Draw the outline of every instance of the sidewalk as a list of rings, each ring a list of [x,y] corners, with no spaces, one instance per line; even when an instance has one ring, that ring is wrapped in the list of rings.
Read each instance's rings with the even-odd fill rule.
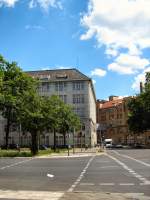
[[[72,192],[70,193],[66,193],[58,200],[79,200],[77,199],[86,200],[150,200],[150,197],[143,195],[145,194],[137,193],[113,193],[105,192],[107,193],[101,192]]]
[[[95,154],[99,154],[104,153],[104,150],[100,150],[100,148],[96,148],[98,147],[94,148],[87,148],[89,149],[81,148],[83,149],[79,148],[75,148],[73,152],[73,149],[69,149],[69,153],[68,151],[60,153],[53,153],[49,155],[36,156],[39,158],[62,158],[63,156],[63,158],[67,157],[65,158],[78,157],[82,157],[91,156]]]

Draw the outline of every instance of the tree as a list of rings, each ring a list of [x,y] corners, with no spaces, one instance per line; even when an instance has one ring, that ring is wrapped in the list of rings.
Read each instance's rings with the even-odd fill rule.
[[[19,111],[18,112],[18,116],[19,120],[22,125],[22,130],[25,131],[30,132],[32,141],[31,148],[32,155],[36,155],[38,152],[38,139],[40,132],[42,132],[45,128],[45,120],[43,110],[43,101],[41,96],[40,98],[36,92],[37,91],[30,92],[32,91],[28,91],[24,96],[23,98],[23,102],[20,105]]]
[[[54,95],[50,96],[52,97],[44,97],[44,102],[43,107],[45,122],[45,127],[48,131],[52,131],[54,136],[54,142],[53,140],[54,145],[53,147],[55,152],[56,148],[56,132],[58,129],[60,121],[60,111],[62,107],[63,103],[61,99],[58,96]]]
[[[17,124],[17,110],[18,110],[25,92],[30,90],[32,87],[32,78],[27,76],[27,74],[23,73],[23,71],[16,65],[18,64],[14,62],[10,63],[5,60],[1,55],[0,57],[0,108],[2,115],[6,120],[5,132],[6,136],[5,143],[7,149],[8,147],[8,140],[10,129],[10,128],[13,124]]]
[[[129,111],[129,115],[128,119],[129,129],[135,133],[142,133],[142,132],[150,129],[150,82],[147,80],[150,80],[150,73],[147,73],[146,78],[147,81],[145,85],[144,91],[140,94],[138,95],[134,98],[130,99],[129,103],[128,104]]]
[[[43,107],[44,111],[45,125],[46,129],[53,132],[54,138],[54,152],[56,149],[56,132],[63,134],[64,138],[64,145],[66,145],[66,133],[72,129],[74,127],[79,127],[80,125],[80,121],[78,116],[72,111],[72,107],[64,103],[58,96],[54,95],[50,96],[52,97],[45,97],[44,100],[45,101],[43,105],[45,106]]]
[[[63,135],[64,141],[64,147],[66,144],[66,136],[67,132],[72,131],[76,128],[77,129],[79,129],[80,125],[80,120],[78,116],[74,113],[71,106],[69,105],[64,104],[62,109],[61,109],[59,114],[60,118],[60,122],[59,127],[60,133],[64,134]]]

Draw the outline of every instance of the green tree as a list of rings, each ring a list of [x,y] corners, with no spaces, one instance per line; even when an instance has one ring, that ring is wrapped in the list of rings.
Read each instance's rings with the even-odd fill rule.
[[[43,110],[43,99],[36,94],[38,93],[29,91],[24,95],[23,100],[23,101],[20,105],[18,113],[18,117],[20,122],[22,126],[22,130],[30,133],[31,135],[31,149],[32,155],[36,155],[38,152],[38,146],[39,136],[40,132],[44,131],[45,127],[45,120]]]
[[[150,83],[148,80],[145,85],[144,91],[140,94],[138,95],[134,98],[130,99],[129,104],[128,102],[129,114],[128,120],[129,128],[133,133],[142,133],[142,132],[150,129]],[[149,80],[150,80],[150,73],[147,73],[147,75],[146,79]]]
[[[66,133],[72,129],[73,127],[76,128],[80,126],[80,121],[78,116],[72,111],[72,107],[64,103],[58,96],[54,95],[50,96],[52,97],[45,97],[44,100],[45,101],[43,105],[44,105],[43,110],[44,108],[44,118],[46,119],[45,121],[45,125],[44,125],[48,131],[52,131],[54,136],[53,135],[54,141],[54,152],[56,149],[56,132],[63,134],[64,138],[64,145],[66,145]]]
[[[60,111],[62,107],[63,103],[59,97],[55,95],[50,96],[52,97],[45,97],[44,100],[43,108],[44,110],[44,118],[46,119],[45,122],[45,127],[48,131],[52,131],[53,133],[53,137],[54,139],[53,144],[54,144],[53,147],[55,152],[56,148],[56,133],[58,129],[59,125],[60,118],[59,115]]]
[[[27,76],[27,74],[23,73],[23,71],[16,65],[18,64],[14,62],[10,63],[5,60],[4,59],[1,55],[0,58],[0,108],[2,115],[6,120],[6,125],[5,129],[6,137],[5,141],[6,149],[8,146],[8,141],[10,129],[13,124],[17,124],[17,110],[18,110],[25,92],[30,90],[32,87],[32,78]]]
[[[74,129],[78,130],[80,126],[80,120],[78,116],[74,113],[72,107],[70,105],[64,104],[62,109],[61,109],[59,114],[60,118],[59,128],[60,132],[61,133],[62,133],[64,140],[64,147],[66,144],[66,134]]]

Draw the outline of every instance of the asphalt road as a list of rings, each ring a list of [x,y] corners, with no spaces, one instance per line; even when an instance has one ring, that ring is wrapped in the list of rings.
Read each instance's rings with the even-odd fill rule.
[[[120,200],[125,199],[136,199],[145,200],[150,199],[150,150],[141,149],[139,150],[107,150],[107,152],[99,155],[94,153],[89,156],[83,157],[55,158],[3,158],[0,159],[0,200],[20,199],[20,200],[24,199],[59,200],[70,199],[74,200],[79,198],[92,200],[99,199],[116,199]],[[114,197],[113,195],[119,195]]]

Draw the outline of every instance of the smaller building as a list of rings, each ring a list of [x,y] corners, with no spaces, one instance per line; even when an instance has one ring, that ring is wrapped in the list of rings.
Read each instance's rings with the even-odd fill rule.
[[[133,133],[129,130],[127,121],[128,119],[128,113],[129,113],[127,104],[129,99],[133,97],[130,97],[120,98],[117,96],[110,96],[108,101],[102,100],[97,100],[97,142],[100,143],[105,139],[112,138],[114,144],[132,145],[136,143],[137,144],[142,144],[148,146],[150,146],[150,132],[148,131],[147,131],[143,133],[135,134]]]
[[[128,113],[127,106],[127,98],[121,98],[121,99],[117,96],[110,96],[108,101],[100,100],[97,101],[97,114],[98,134],[98,142],[102,143],[101,142],[101,140],[108,138],[112,138],[114,143],[118,143],[127,144],[127,138],[128,140],[129,132],[127,122],[127,117]]]

